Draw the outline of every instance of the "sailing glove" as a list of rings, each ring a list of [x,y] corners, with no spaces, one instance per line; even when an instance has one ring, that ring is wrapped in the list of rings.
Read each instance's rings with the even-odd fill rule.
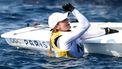
[[[65,4],[62,6],[62,7],[65,12],[72,12],[73,11],[75,7],[73,6],[69,3]]]

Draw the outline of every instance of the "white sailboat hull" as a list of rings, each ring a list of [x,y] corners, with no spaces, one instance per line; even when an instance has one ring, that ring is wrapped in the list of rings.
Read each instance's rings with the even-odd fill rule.
[[[37,50],[41,51],[47,55],[47,52],[49,48],[49,42],[51,33],[49,28],[46,26],[39,25],[41,26],[37,27],[28,27],[13,31],[2,34],[1,37],[5,38],[8,44],[12,46],[24,48]],[[108,27],[119,30],[119,33],[115,33],[111,34],[98,37],[87,39],[84,40],[84,52],[87,53],[95,53],[108,55],[113,56],[122,57],[122,23],[107,23],[101,22],[103,23],[99,22],[101,23],[91,23],[92,26],[96,26],[102,28]],[[76,23],[72,23],[72,27],[76,26]]]

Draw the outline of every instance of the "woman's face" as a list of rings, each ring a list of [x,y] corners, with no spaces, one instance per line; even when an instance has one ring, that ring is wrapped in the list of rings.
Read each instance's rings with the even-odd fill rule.
[[[60,31],[69,31],[71,27],[69,22],[68,19],[66,19],[64,20],[59,22],[57,26],[57,29]]]

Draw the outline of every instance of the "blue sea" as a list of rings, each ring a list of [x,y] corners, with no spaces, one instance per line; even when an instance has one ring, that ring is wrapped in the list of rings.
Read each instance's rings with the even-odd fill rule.
[[[74,8],[76,8],[87,17],[90,22],[122,22],[122,0],[0,0],[0,35],[3,33],[13,30],[19,29],[25,27],[27,23],[28,24],[33,25],[34,22],[37,22],[39,24],[47,24],[48,18],[49,15],[54,12],[63,12],[61,6],[66,3],[70,3],[76,7]],[[62,58],[58,58],[52,57],[52,58],[42,54],[42,53],[38,51],[22,49],[18,49],[7,44],[5,40],[6,39],[4,39],[0,37],[0,69],[122,69],[122,58],[115,57],[99,54],[84,54],[84,57],[82,58],[76,59]],[[72,19],[75,17],[71,16]]]

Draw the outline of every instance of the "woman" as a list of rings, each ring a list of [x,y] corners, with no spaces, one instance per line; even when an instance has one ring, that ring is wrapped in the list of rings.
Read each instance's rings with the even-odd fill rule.
[[[52,28],[52,34],[50,40],[50,52],[52,49],[52,47],[55,51],[55,53],[57,57],[77,57],[75,58],[82,57],[83,55],[83,50],[77,43],[77,39],[81,37],[80,36],[84,34],[85,30],[86,32],[87,30],[88,29],[90,25],[87,19],[76,9],[74,9],[74,8],[71,4],[67,4],[63,6],[63,9],[67,12],[65,13],[57,13],[59,12],[54,13],[51,15],[49,17],[48,24],[49,22],[49,27]],[[70,29],[71,27],[67,17],[68,16],[68,12],[72,12],[72,13],[77,19],[79,23],[77,27],[75,28],[77,29],[71,30]]]

